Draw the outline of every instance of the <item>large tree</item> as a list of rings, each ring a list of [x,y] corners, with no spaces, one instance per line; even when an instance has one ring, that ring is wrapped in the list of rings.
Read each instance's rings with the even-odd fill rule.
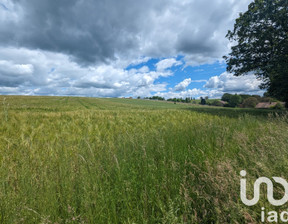
[[[223,56],[227,64],[227,71],[234,73],[237,76],[254,73],[257,77],[263,81],[261,88],[266,89],[269,95],[288,103],[288,0],[254,0],[249,6],[247,11],[239,16],[236,20],[233,31],[229,30],[226,36],[234,45],[231,49],[231,51],[228,56]]]

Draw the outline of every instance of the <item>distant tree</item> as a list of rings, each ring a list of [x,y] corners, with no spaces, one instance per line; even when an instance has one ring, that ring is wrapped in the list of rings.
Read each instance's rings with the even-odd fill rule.
[[[137,99],[141,99],[140,95],[139,97],[138,95]]]
[[[186,103],[190,103],[191,102],[191,98],[190,97],[186,97],[185,100]]]
[[[238,94],[241,96],[242,100],[243,101],[248,98],[252,96],[251,95],[245,94]]]
[[[245,108],[255,108],[255,107],[258,103],[259,102],[257,98],[255,97],[250,97],[248,98],[247,98],[243,101],[242,106]]]
[[[232,95],[233,94],[226,93],[225,92],[221,98],[222,102],[223,101],[229,102]]]
[[[278,100],[273,99],[275,98],[269,97],[262,97],[260,100],[260,102],[275,102]]]
[[[215,100],[210,104],[213,106],[223,106],[223,105],[219,100]]]
[[[255,0],[249,4],[248,10],[237,18],[233,30],[228,32],[226,36],[230,41],[236,43],[236,45],[232,46],[231,51],[228,56],[223,56],[227,64],[227,71],[232,73],[236,76],[239,76],[253,73],[259,78],[263,80],[261,88],[266,89],[269,95],[283,101],[288,102],[288,49],[288,0]]]
[[[259,95],[253,95],[250,97],[254,97],[260,102],[262,97]]]
[[[233,94],[230,98],[228,105],[230,107],[234,107],[238,106],[241,102],[242,100],[241,96],[240,96],[236,94],[234,96]]]
[[[205,105],[206,104],[206,100],[202,97],[200,97],[200,103],[201,105]]]
[[[165,98],[158,96],[152,96],[154,97],[150,97],[149,99],[154,100],[165,100]]]

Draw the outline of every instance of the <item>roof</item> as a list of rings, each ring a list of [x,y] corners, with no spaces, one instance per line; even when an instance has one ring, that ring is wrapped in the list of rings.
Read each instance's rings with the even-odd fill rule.
[[[267,108],[267,109],[271,107],[276,106],[277,102],[261,102],[257,104],[255,108]]]

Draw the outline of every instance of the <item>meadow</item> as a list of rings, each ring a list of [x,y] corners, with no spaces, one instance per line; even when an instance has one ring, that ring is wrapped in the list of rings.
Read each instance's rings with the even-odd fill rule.
[[[177,104],[145,100],[68,97],[22,96],[0,96],[0,223],[117,223],[165,223],[169,224],[186,223],[259,223],[261,207],[283,210],[285,206],[274,208],[266,201],[264,192],[258,204],[251,207],[245,206],[240,199],[240,170],[247,170],[248,194],[253,195],[253,184],[256,178],[263,175],[268,177],[277,176],[288,179],[288,113],[268,110],[219,108],[186,104]],[[281,187],[276,187],[276,196],[282,195],[284,191]]]

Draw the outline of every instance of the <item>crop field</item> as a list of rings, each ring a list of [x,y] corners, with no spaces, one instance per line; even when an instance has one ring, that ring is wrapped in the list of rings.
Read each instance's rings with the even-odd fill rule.
[[[276,210],[267,201],[263,191],[258,205],[247,207],[240,201],[240,177],[239,172],[243,169],[247,171],[248,194],[253,197],[253,183],[257,177],[264,175],[270,178],[274,175],[288,179],[288,113],[266,110],[220,108],[187,104],[127,99],[109,99],[72,97],[0,96],[0,223],[60,223],[130,223],[165,223],[169,224],[184,223],[259,223],[261,207]],[[283,195],[284,190],[280,187],[275,187],[275,197]],[[279,206],[279,211],[288,208]]]

